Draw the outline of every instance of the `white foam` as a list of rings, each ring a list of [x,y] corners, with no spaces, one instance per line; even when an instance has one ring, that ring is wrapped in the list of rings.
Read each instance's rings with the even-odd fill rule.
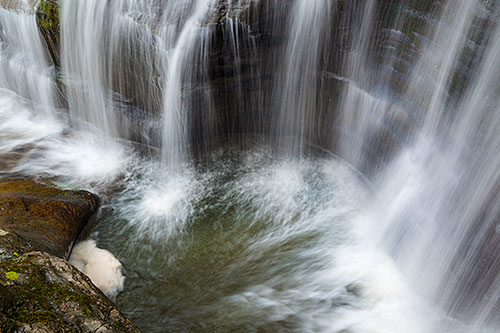
[[[41,107],[37,107],[27,100],[11,91],[4,89],[0,89],[0,153],[6,153],[29,144],[32,144],[44,138],[62,133],[62,127],[59,122]]]
[[[125,148],[116,142],[111,140],[106,141],[106,137],[101,137],[98,133],[86,132],[73,132],[71,136],[63,137],[54,137],[38,143],[39,150],[33,152],[30,157],[30,161],[29,165],[21,165],[15,170],[28,174],[47,173],[61,177],[69,177],[75,182],[82,184],[98,184],[102,186],[110,183],[121,173],[125,171],[129,157]]]
[[[196,174],[190,165],[184,165],[182,172],[175,172],[163,166],[157,161],[144,161],[133,164],[127,178],[124,181],[126,188],[112,205],[117,209],[116,214],[130,223],[139,234],[151,240],[165,241],[173,236],[183,232],[194,212],[194,207],[199,200],[204,197],[209,179],[204,179],[204,175]]]
[[[167,217],[171,216],[176,205],[186,198],[188,194],[182,183],[183,182],[175,181],[167,185],[166,189],[158,188],[153,188],[146,192],[139,205],[138,210],[138,214],[144,218],[148,216],[155,217]]]
[[[122,265],[118,259],[110,252],[106,250],[98,248],[94,240],[87,240],[77,244],[74,248],[70,257],[69,262],[89,277],[96,286],[108,296],[112,296],[122,290],[123,290],[125,278],[122,273]]]

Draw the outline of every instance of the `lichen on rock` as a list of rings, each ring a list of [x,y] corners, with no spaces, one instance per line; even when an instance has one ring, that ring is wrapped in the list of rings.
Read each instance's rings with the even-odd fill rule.
[[[64,260],[48,253],[34,251],[35,247],[17,235],[15,229],[6,230],[0,226],[0,332],[139,332],[113,305],[97,287],[84,274]],[[59,193],[57,189],[42,187],[46,189],[44,198],[51,197],[57,194],[63,196],[70,193]],[[25,188],[30,187],[29,183],[25,183]],[[40,185],[30,184],[35,188]],[[0,189],[0,196],[4,194]],[[18,214],[25,214],[21,210]]]
[[[139,332],[113,305],[91,282],[84,274],[64,260],[46,253],[38,252],[31,252],[0,261],[0,328],[2,332],[30,332],[35,331],[46,332]],[[17,278],[13,279],[8,277],[9,272],[15,272]]]

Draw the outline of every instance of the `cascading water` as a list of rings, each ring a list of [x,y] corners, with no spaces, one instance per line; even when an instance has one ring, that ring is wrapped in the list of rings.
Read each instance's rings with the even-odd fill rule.
[[[284,79],[277,81],[277,86],[275,90],[279,95],[279,111],[276,123],[278,128],[277,133],[279,138],[285,138],[293,135],[299,138],[292,140],[291,153],[302,155],[305,148],[307,138],[314,132],[315,122],[315,113],[309,111],[317,109],[316,95],[318,78],[315,72],[319,66],[321,49],[320,48],[321,38],[325,37],[325,31],[329,25],[330,9],[332,9],[331,0],[310,2],[302,1],[296,1],[292,10],[289,25],[290,34],[284,54],[285,61],[283,71]]]
[[[173,47],[168,52],[167,81],[165,87],[164,101],[163,140],[163,161],[172,167],[178,167],[181,161],[187,158],[185,148],[189,141],[188,133],[189,120],[188,105],[183,99],[183,87],[192,85],[205,83],[209,87],[202,87],[207,91],[206,95],[210,96],[210,87],[206,79],[207,71],[208,54],[207,50],[210,45],[211,29],[201,26],[207,18],[209,12],[214,2],[213,0],[200,0],[195,2],[193,11],[182,27],[179,34],[175,40]],[[212,109],[209,96],[204,112],[209,114]],[[199,69],[192,73],[192,67]],[[212,125],[208,122],[207,126]]]
[[[479,0],[439,1],[393,0],[348,1],[298,0],[282,1],[236,0],[63,0],[60,13],[61,49],[49,51],[38,26],[33,1],[0,0],[0,173],[53,178],[60,186],[89,188],[104,197],[97,223],[85,234],[113,252],[126,267],[125,289],[114,299],[121,310],[146,332],[181,331],[413,332],[494,332],[500,329],[500,263],[499,259],[500,173],[500,37],[498,1]],[[49,61],[54,51],[60,51],[60,66]]]
[[[118,123],[113,108],[111,91],[107,83],[107,59],[105,49],[105,38],[104,29],[106,17],[106,2],[100,1],[80,1],[63,1],[62,6],[62,68],[64,75],[64,80],[68,86],[67,93],[70,113],[72,118],[84,121],[101,129],[112,136],[118,136]]]
[[[6,89],[14,91],[21,97],[49,110],[58,107],[55,79],[55,67],[50,65],[36,21],[28,2],[21,2],[19,11],[13,11],[4,8],[0,8],[0,12],[2,23],[0,34],[0,88]]]
[[[427,58],[426,63],[418,66],[435,66],[427,71],[437,70],[438,80],[430,81],[427,89],[433,93],[429,99],[421,129],[411,145],[392,161],[387,173],[380,178],[381,198],[391,213],[386,221],[389,226],[390,244],[401,269],[422,293],[435,300],[441,308],[457,317],[465,316],[470,325],[462,331],[483,331],[487,326],[498,327],[498,303],[500,295],[500,283],[498,273],[498,259],[492,254],[498,251],[498,171],[500,166],[497,154],[499,143],[499,130],[498,61],[500,34],[497,27],[490,29],[482,47],[473,44],[469,38],[475,34],[474,15],[484,19],[486,7],[480,2],[466,1],[459,3],[451,3],[444,10],[451,18],[450,25],[439,26],[435,34],[439,39],[449,35],[451,26],[456,32],[448,43],[443,44],[447,49],[426,52],[437,55],[444,53],[444,58]],[[469,60],[462,55],[472,51],[482,59],[475,72],[469,74],[470,83],[456,101],[450,98],[449,87],[459,80],[456,73],[464,70],[459,62]],[[463,11],[466,15],[457,15],[457,7]],[[459,330],[452,325],[447,330]],[[392,203],[386,199],[395,199]]]
[[[63,127],[54,122],[55,109],[58,105],[54,66],[50,65],[36,21],[32,8],[27,1],[20,3],[17,12],[0,7],[0,107],[1,111],[0,120],[0,152],[2,168],[14,166],[18,160],[24,157],[17,152],[25,150],[32,144],[44,137],[60,133]]]

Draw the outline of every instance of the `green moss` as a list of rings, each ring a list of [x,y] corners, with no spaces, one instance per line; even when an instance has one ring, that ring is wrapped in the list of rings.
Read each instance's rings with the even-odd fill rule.
[[[53,31],[59,31],[60,27],[60,8],[55,4],[49,1],[45,0],[41,0],[38,9],[39,15],[37,16],[39,25],[46,29]]]
[[[0,331],[9,332],[15,332],[20,328],[18,324],[14,321],[8,318],[4,318],[0,317]]]
[[[56,314],[60,309],[61,305],[66,302],[74,302],[86,317],[97,318],[93,312],[91,306],[95,301],[91,296],[87,295],[68,284],[55,281],[48,281],[47,275],[51,272],[46,268],[33,263],[31,256],[23,256],[23,257],[5,261],[0,263],[0,271],[7,272],[18,272],[23,275],[24,282],[0,288],[8,288],[9,295],[15,295],[15,300],[4,296],[0,302],[8,302],[8,304],[0,304],[0,310],[9,318],[18,322],[28,324],[53,322],[62,324],[63,319]],[[3,273],[1,279],[8,279],[7,275]]]

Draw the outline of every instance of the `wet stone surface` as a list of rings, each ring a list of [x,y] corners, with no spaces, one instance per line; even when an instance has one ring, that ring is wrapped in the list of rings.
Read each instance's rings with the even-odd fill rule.
[[[53,254],[62,258],[67,257],[70,247],[80,232],[98,208],[98,197],[86,191],[75,191],[61,190],[51,186],[24,179],[0,180],[0,228],[13,232],[25,239],[37,249]]]

